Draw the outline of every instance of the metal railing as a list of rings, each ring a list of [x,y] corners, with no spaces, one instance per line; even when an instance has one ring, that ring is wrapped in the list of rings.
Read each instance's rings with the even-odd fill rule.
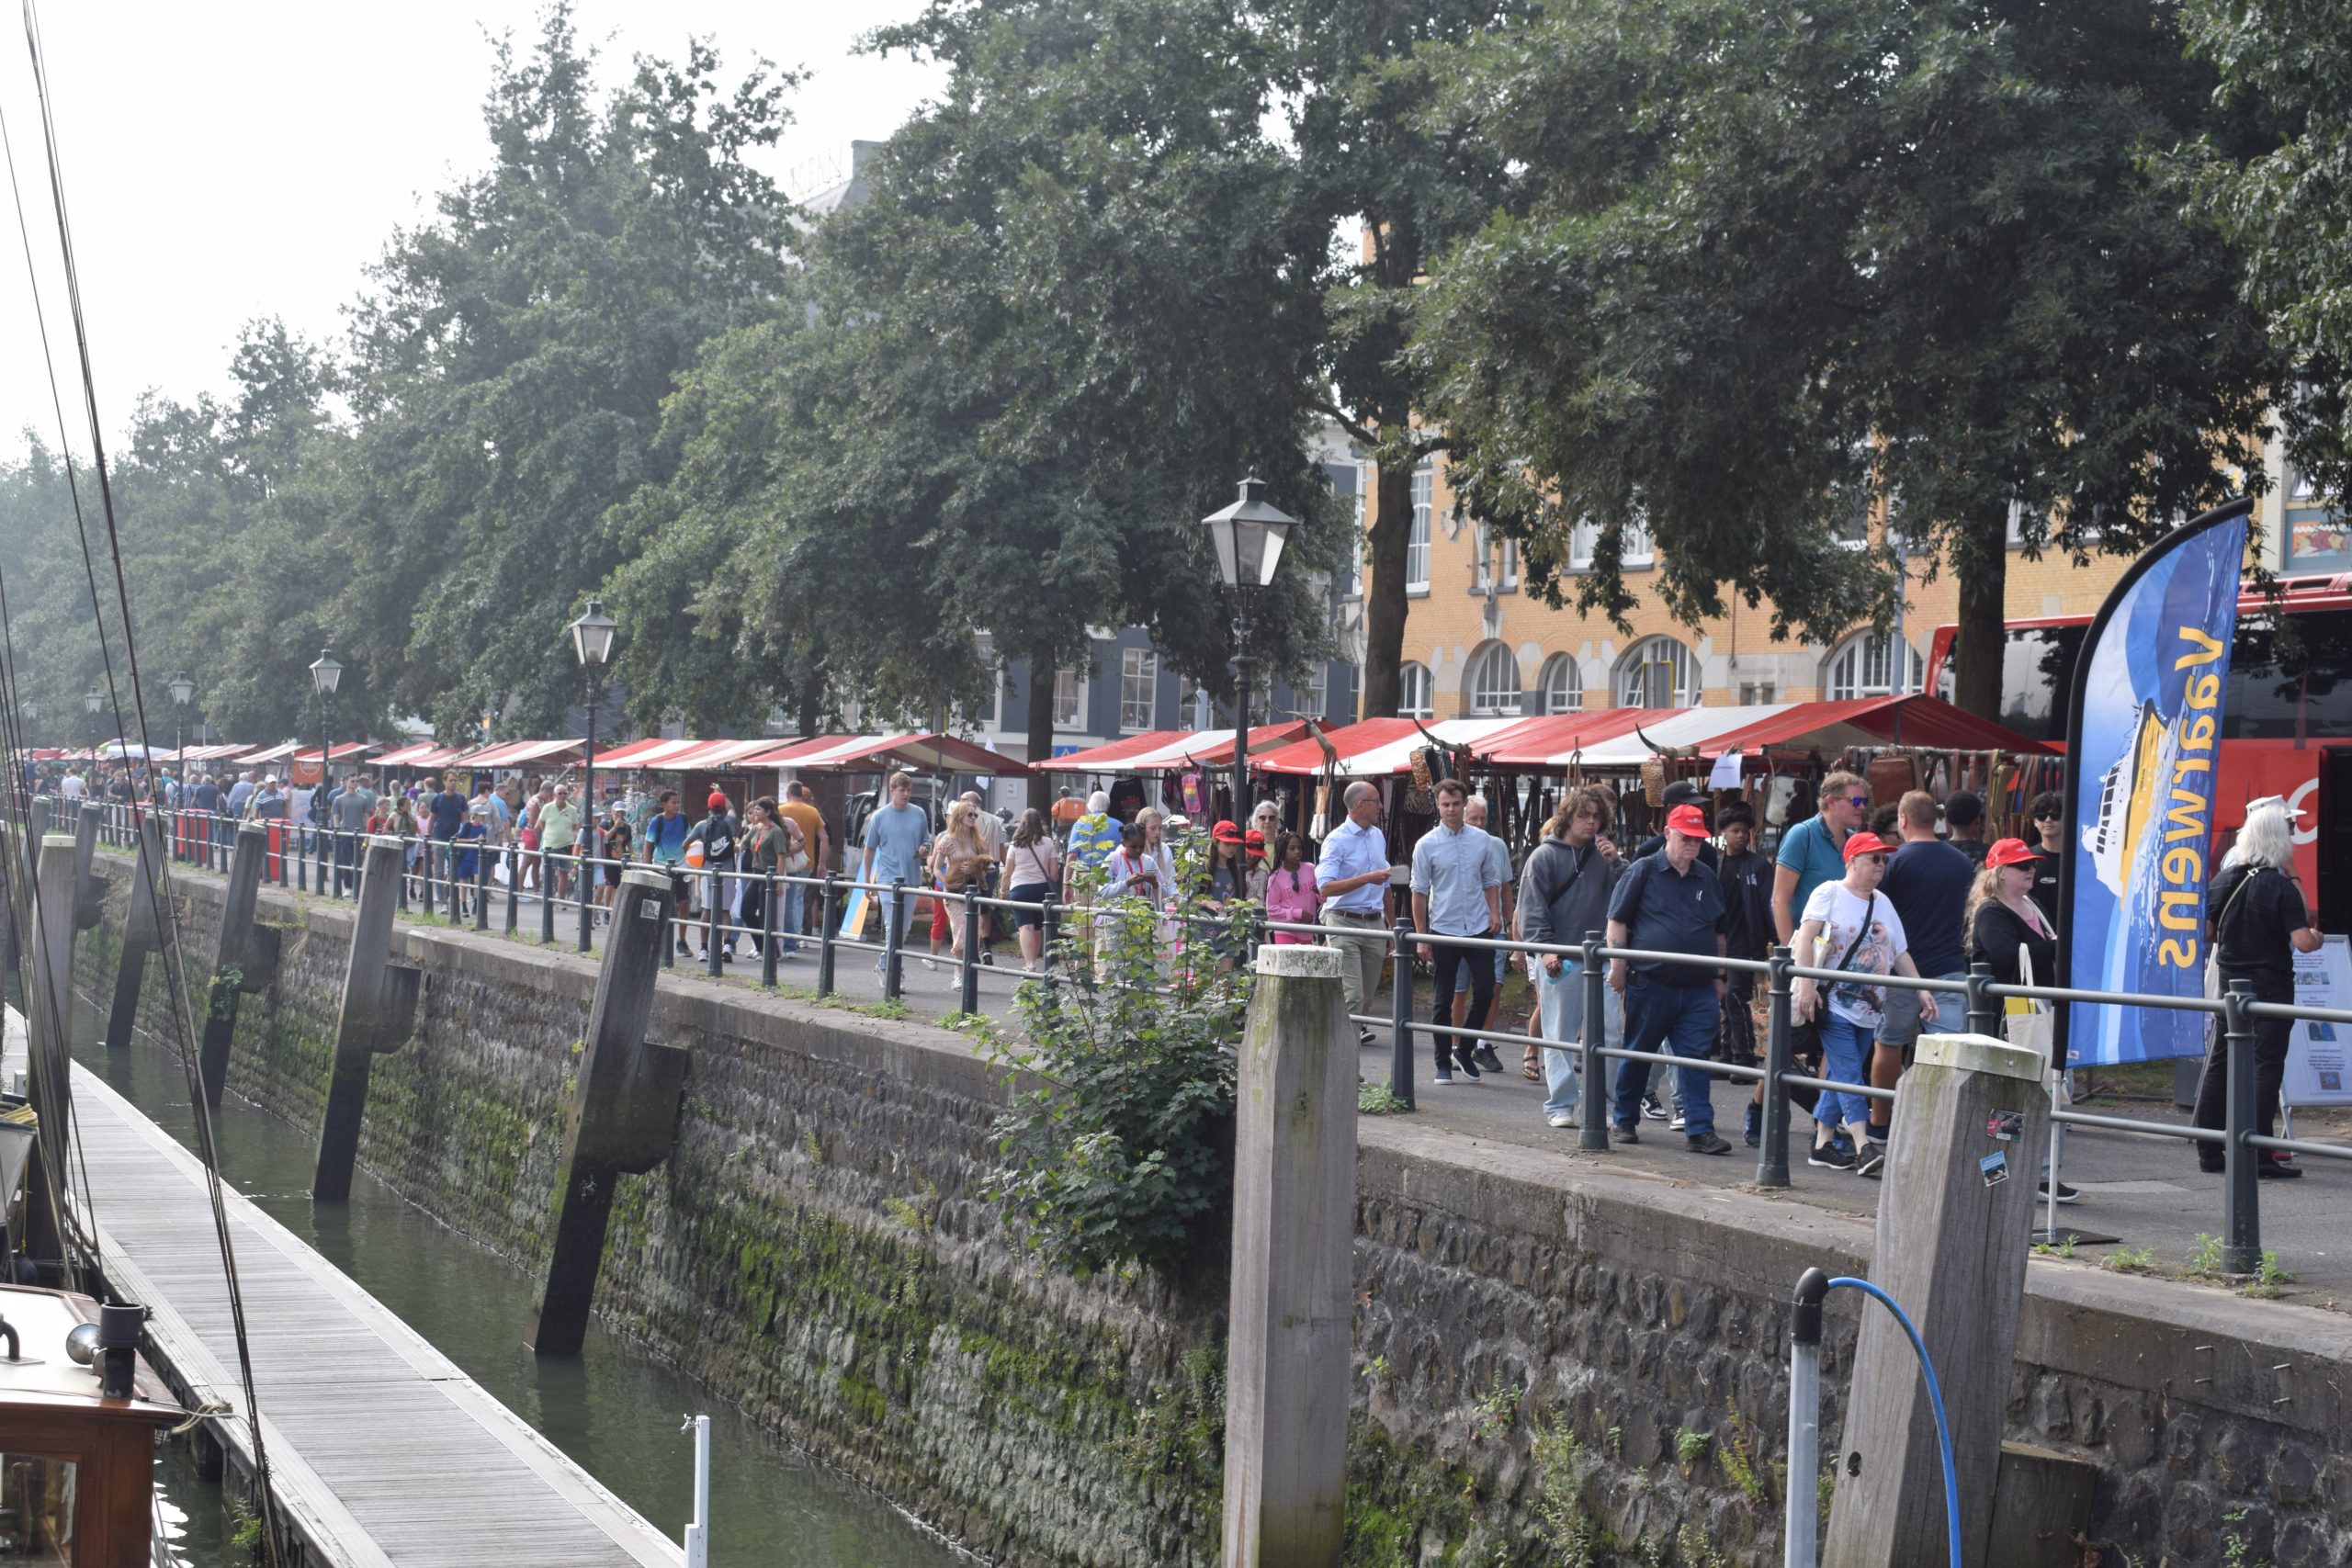
[[[1687,1069],[1764,1086],[1756,1185],[1791,1187],[1789,1089],[1893,1100],[1894,1089],[1809,1074],[1794,1057],[1794,981],[1852,981],[1853,973],[1797,964],[1785,946],[1760,961],[1608,947],[1598,931],[1574,944],[1425,933],[1402,921],[1378,931],[1394,982],[1388,1014],[1349,1014],[1351,1023],[1389,1032],[1389,1091],[1408,1107],[1417,1106],[1414,1053],[1419,1036],[1464,1039],[1573,1055],[1580,1077],[1579,1147],[1596,1155],[1610,1151],[1606,1060]],[[834,874],[795,875],[639,857],[621,863],[578,851],[408,835],[401,908],[489,931],[495,895],[503,892],[503,931],[515,936],[524,900],[537,906],[540,942],[556,942],[560,904],[571,906],[579,951],[589,952],[601,910],[591,891],[630,865],[662,870],[697,906],[663,936],[663,965],[673,966],[690,924],[701,933],[700,963],[718,977],[741,938],[757,945],[763,985],[776,985],[778,959],[808,943],[817,948],[816,994],[835,992],[841,951],[875,954],[886,1000],[902,999],[910,914],[919,899],[951,907],[961,1012],[981,1011],[981,976],[1055,983],[1063,929],[1102,916],[1104,905],[1016,901],[968,887],[954,893],[898,880],[873,883]],[[2226,1123],[2220,1130],[2052,1108],[2053,1125],[2221,1146],[2223,1166],[2222,1269],[2252,1274],[2261,1264],[2258,1161],[2279,1154],[2352,1160],[2352,1146],[2257,1133],[2253,1021],[2275,1018],[2352,1025],[2352,1010],[2256,1002],[2242,980],[2214,999],[1997,983],[1979,962],[1964,980],[1871,975],[1871,986],[1962,997],[1969,1032],[2001,1037],[2004,1001],[2012,998],[2207,1012],[2219,1020],[2227,1066]],[[1616,959],[1751,976],[1764,983],[1767,1020],[1756,1065],[1606,1043],[1605,964]],[[1570,1043],[1486,1026],[1474,1029],[1414,1017],[1416,948],[1524,954],[1532,969],[1545,955],[1577,965],[1583,994],[1581,1038]],[[265,870],[268,881],[335,898],[355,895],[361,833],[273,821]],[[153,809],[166,819],[169,852],[181,863],[224,871],[236,822],[223,815],[104,801],[100,841],[128,850],[135,844],[139,812]],[[987,953],[983,916],[1038,912],[1043,938],[1038,970],[995,966]],[[1362,943],[1376,928],[1257,920],[1253,931]],[[861,893],[878,903],[884,916],[879,942],[840,934],[850,898]],[[737,917],[748,893],[759,909],[756,924]],[[1193,919],[1182,925],[1221,929],[1223,920]],[[814,924],[784,914],[797,903]]]

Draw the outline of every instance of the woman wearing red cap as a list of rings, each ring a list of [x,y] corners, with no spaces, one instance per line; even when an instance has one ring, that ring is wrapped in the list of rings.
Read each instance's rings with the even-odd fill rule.
[[[1250,872],[1245,857],[1245,833],[1229,820],[1219,820],[1212,829],[1210,870],[1204,903],[1215,915],[1224,916],[1235,902],[1248,899]],[[1231,970],[1235,962],[1232,941],[1221,921],[1212,922],[1208,939],[1220,973]]]
[[[1831,984],[1825,1004],[1816,981],[1802,976],[1795,981],[1792,1008],[1797,1019],[1819,1019],[1826,1079],[1862,1084],[1865,1059],[1884,1009],[1884,987],[1868,985],[1861,976],[1917,976],[1900,917],[1878,891],[1892,848],[1872,832],[1861,831],[1848,837],[1842,850],[1847,873],[1841,881],[1819,885],[1806,902],[1793,944],[1795,964],[1853,974]],[[1815,1108],[1815,1139],[1809,1164],[1876,1177],[1884,1164],[1885,1148],[1868,1138],[1869,1111],[1867,1097],[1846,1091],[1823,1091]],[[1850,1155],[1836,1145],[1835,1135],[1841,1122],[1852,1130],[1859,1153]],[[1924,1023],[1938,1017],[1938,999],[1933,992],[1922,992],[1919,1011]]]
[[[1984,864],[1970,891],[1963,922],[1968,940],[1968,959],[1986,963],[1996,984],[2027,984],[2019,959],[2022,948],[2036,983],[2046,985],[2055,982],[2056,945],[2054,931],[2031,895],[2038,869],[2036,852],[2020,839],[2007,838],[1996,841],[1986,852]]]

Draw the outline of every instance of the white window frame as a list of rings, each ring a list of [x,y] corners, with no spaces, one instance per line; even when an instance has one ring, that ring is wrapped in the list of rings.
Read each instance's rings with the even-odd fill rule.
[[[1498,641],[1490,643],[1471,657],[1464,683],[1467,712],[1473,717],[1514,716],[1523,712],[1524,695],[1517,660],[1509,646]]]
[[[1329,664],[1317,664],[1313,667],[1306,680],[1295,688],[1294,694],[1299,708],[1303,713],[1319,719],[1323,716],[1328,697]]]
[[[1055,672],[1051,694],[1053,726],[1057,731],[1069,730],[1084,732],[1087,711],[1088,675],[1082,665],[1058,668]],[[1069,715],[1065,717],[1065,690],[1069,693]]]
[[[1738,705],[1744,706],[1774,705],[1779,701],[1777,683],[1770,681],[1741,682],[1738,688]]]
[[[1180,679],[1176,723],[1170,728],[1196,730],[1210,728],[1214,718],[1214,703],[1203,698],[1204,688],[1199,682],[1190,675],[1182,675]]]
[[[1638,514],[1625,522],[1620,567],[1630,569],[1652,567],[1655,563],[1655,546],[1643,519]],[[1588,519],[1577,523],[1571,527],[1569,569],[1573,571],[1590,570],[1594,550],[1600,529],[1599,525]]]
[[[1521,566],[1519,541],[1514,537],[1506,537],[1501,541],[1500,588],[1502,592],[1515,592],[1520,588]]]
[[[1415,661],[1406,661],[1400,669],[1398,714],[1402,716],[1428,719],[1434,716],[1433,704],[1434,689],[1432,673],[1427,665]]]
[[[1584,689],[1582,671],[1575,656],[1564,653],[1555,655],[1545,661],[1539,674],[1539,691],[1543,712],[1548,715],[1578,712],[1584,708]]]
[[[1825,700],[1842,701],[1919,692],[1924,680],[1924,658],[1906,640],[1903,645],[1907,654],[1908,678],[1900,694],[1894,689],[1891,677],[1894,661],[1893,644],[1897,640],[1892,631],[1880,636],[1865,631],[1851,636],[1835,649],[1824,664],[1823,689]]]
[[[1001,730],[1003,685],[1003,673],[997,666],[991,636],[984,632],[975,636],[974,657],[987,672],[989,683],[989,695],[985,706],[978,710],[967,710],[959,705],[953,714],[957,728],[994,731]]]
[[[1155,649],[1128,648],[1122,649],[1119,727],[1123,734],[1141,733],[1156,728],[1159,662]],[[1138,688],[1142,693],[1140,700],[1141,722],[1136,722]]]
[[[1433,465],[1426,459],[1417,465],[1410,478],[1411,513],[1406,553],[1405,583],[1406,592],[1425,593],[1430,590],[1433,510]]]
[[[1474,525],[1474,561],[1473,592],[1483,592],[1488,591],[1494,583],[1491,530],[1487,523],[1479,522]]]
[[[1615,682],[1619,705],[1631,707],[1659,706],[1686,708],[1699,706],[1702,693],[1702,673],[1696,655],[1681,639],[1667,635],[1658,635],[1640,639],[1621,660]],[[1659,687],[1653,672],[1662,668],[1668,671],[1666,694],[1674,700],[1655,705],[1644,700]]]

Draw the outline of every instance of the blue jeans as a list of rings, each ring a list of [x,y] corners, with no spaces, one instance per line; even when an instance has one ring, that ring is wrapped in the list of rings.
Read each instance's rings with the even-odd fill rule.
[[[1540,957],[1530,964],[1535,978],[1542,1035],[1548,1040],[1581,1042],[1584,1008],[1584,971],[1577,962],[1564,959],[1558,977],[1549,976]],[[1580,1091],[1577,1053],[1544,1048],[1541,1053],[1548,1094],[1543,1108],[1545,1117],[1572,1114],[1579,1104]],[[1603,987],[1604,1045],[1622,1048],[1623,1041],[1623,1006],[1615,992]]]
[[[797,884],[791,884],[781,889],[782,906],[779,911],[778,930],[780,937],[779,951],[785,953],[797,953],[799,944],[793,938],[801,932],[803,927],[805,889]]]
[[[1825,1009],[1820,1028],[1824,1055],[1824,1078],[1857,1084],[1867,1082],[1865,1065],[1871,1043],[1870,1026],[1860,1025]],[[1846,1091],[1821,1092],[1814,1111],[1815,1123],[1833,1129],[1841,1124],[1866,1129],[1870,1120],[1870,1099]]]
[[[1713,1041],[1721,1014],[1713,984],[1685,987],[1665,985],[1636,969],[1630,976],[1625,995],[1625,1048],[1669,1055],[1705,1063]],[[1676,1068],[1686,1135],[1694,1138],[1714,1132],[1709,1074],[1704,1066]],[[1654,1063],[1624,1060],[1616,1079],[1614,1119],[1623,1128],[1638,1124],[1642,1095],[1649,1089]]]

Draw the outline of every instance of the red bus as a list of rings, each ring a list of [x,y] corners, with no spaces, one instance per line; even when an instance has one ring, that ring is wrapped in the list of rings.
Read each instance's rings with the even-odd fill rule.
[[[2301,644],[2295,659],[2281,660],[2263,594],[2250,591],[2242,598],[2226,700],[2215,805],[2217,830],[2234,831],[2247,801],[2277,794],[2305,813],[2297,826],[2297,868],[2306,888],[2313,889],[2321,930],[2352,931],[2352,574],[2280,579],[2281,611],[2291,619]],[[2064,744],[2075,668],[2090,615],[2010,621],[2003,658],[2001,723],[2034,739]],[[1956,627],[1945,624],[1933,636],[1925,671],[1926,687],[1950,701],[1954,684],[1949,660]]]

